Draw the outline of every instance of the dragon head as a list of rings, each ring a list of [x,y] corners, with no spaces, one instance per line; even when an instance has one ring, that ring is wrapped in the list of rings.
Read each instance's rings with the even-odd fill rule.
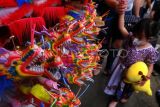
[[[4,48],[0,48],[0,75],[7,75],[8,78],[12,78],[14,75],[16,78],[16,72],[10,72],[10,67],[13,66],[13,63],[18,60],[20,59],[20,53],[17,51],[11,51],[7,50]]]
[[[45,59],[43,55],[44,53],[43,49],[39,47],[36,45],[32,46],[34,47],[30,47],[26,48],[23,52],[22,50],[22,58],[17,62],[15,62],[16,68],[16,70],[20,76],[35,76],[42,75],[44,72],[44,67],[42,66],[43,62]]]

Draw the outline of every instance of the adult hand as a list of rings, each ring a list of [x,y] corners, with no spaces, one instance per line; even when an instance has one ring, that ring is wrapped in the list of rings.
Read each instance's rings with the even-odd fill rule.
[[[126,10],[128,1],[126,0],[120,0],[118,6],[117,4],[117,8],[116,9],[118,14],[124,14]]]

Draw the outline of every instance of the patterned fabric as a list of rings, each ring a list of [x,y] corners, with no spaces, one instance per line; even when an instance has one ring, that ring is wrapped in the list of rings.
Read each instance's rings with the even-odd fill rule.
[[[133,15],[125,15],[125,26],[128,31],[132,31],[134,26],[137,22],[141,20],[142,19]]]
[[[131,84],[124,83],[122,80],[118,87],[114,96],[114,100],[118,101],[123,98],[127,99],[131,96],[134,91],[134,89],[133,89]]]
[[[126,49],[128,52],[128,54],[126,58],[124,59],[123,64],[127,67],[128,67],[133,64],[137,62],[138,61],[142,61],[148,64],[154,64],[157,60],[158,56],[158,52],[151,46],[148,47],[143,49],[138,49],[137,50],[136,45],[132,44],[134,45],[131,47],[127,47]]]
[[[109,81],[108,82],[106,87],[105,88],[104,92],[108,95],[114,95],[118,87],[121,80],[122,80],[122,76],[124,68],[122,64],[120,63],[119,62],[119,57],[116,57],[113,63],[111,70],[112,74]]]

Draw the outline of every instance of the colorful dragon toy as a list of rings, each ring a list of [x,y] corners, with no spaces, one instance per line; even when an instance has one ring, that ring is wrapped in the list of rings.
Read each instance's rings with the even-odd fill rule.
[[[54,55],[52,66],[56,66],[60,69],[61,69],[67,79],[69,83],[74,83],[78,85],[82,85],[85,83],[81,80],[87,80],[94,81],[90,78],[93,76],[93,71],[98,69],[99,67],[100,66],[96,63],[100,60],[98,52],[101,47],[100,42],[99,44],[95,44],[95,35],[97,35],[100,30],[98,27],[104,25],[102,20],[99,16],[98,18],[95,9],[95,7],[92,2],[91,4],[88,4],[87,8],[83,12],[77,11],[69,11],[67,16],[63,17],[61,23],[59,23],[53,28],[49,30],[48,31],[45,27],[43,31],[39,32],[34,32],[39,35],[43,37],[43,43],[39,43],[42,45],[45,45],[41,47],[46,47],[45,51],[50,51],[53,57]],[[98,25],[94,20],[101,22],[102,23]],[[45,35],[45,41],[43,35],[44,35]]]
[[[60,107],[63,105],[71,105],[74,107],[76,104],[76,106],[80,105],[80,101],[77,99],[75,97],[73,93],[67,89],[63,88],[57,88],[56,82],[55,82],[52,80],[48,80],[47,78],[49,78],[53,79],[51,73],[46,73],[49,72],[49,71],[45,69],[45,66],[43,66],[43,62],[44,62],[49,59],[44,59],[47,58],[42,55],[45,54],[41,47],[39,47],[36,45],[32,46],[34,47],[29,46],[29,47],[22,51],[9,51],[3,48],[0,49],[1,54],[0,61],[1,59],[0,71],[2,72],[0,72],[2,76],[6,75],[8,79],[13,79],[15,84],[19,84],[20,88],[23,93],[27,95],[30,93],[30,96],[33,96],[31,97],[28,97],[28,101],[30,101],[29,98],[33,98],[34,97],[38,102],[36,102],[36,104],[40,104],[40,102],[44,102],[46,106],[47,105],[51,105],[54,101],[53,99],[57,99],[56,103],[58,107]],[[33,78],[34,77],[40,81],[38,83],[36,82],[31,87],[27,87],[22,85],[20,85],[21,81],[22,81],[29,78]],[[48,89],[56,90],[60,93],[51,92],[47,91],[46,93],[46,87],[47,85]],[[40,83],[44,85],[36,85],[36,84]],[[47,79],[41,77],[43,76],[48,77],[46,78]],[[50,100],[45,100],[49,97]],[[37,90],[38,88],[42,90]],[[29,88],[31,92],[27,92],[29,91]],[[48,92],[53,94],[48,94]],[[75,100],[72,102],[73,98]],[[77,103],[74,101],[78,101]],[[63,94],[64,92],[64,95],[60,95]],[[30,103],[32,102],[27,102]]]
[[[31,35],[31,42],[25,47],[20,48],[19,50],[9,51],[3,48],[0,49],[0,76],[5,76],[9,79],[12,79],[14,84],[17,85],[17,90],[21,91],[26,100],[25,104],[31,104],[35,106],[46,105],[44,106],[59,107],[77,107],[80,105],[80,101],[76,95],[69,89],[68,84],[75,84],[79,86],[85,85],[85,80],[93,82],[93,72],[99,70],[99,66],[98,62],[100,59],[99,50],[101,47],[101,42],[96,43],[95,36],[99,33],[100,29],[98,27],[105,25],[101,17],[97,16],[94,3],[89,3],[83,7],[82,6],[83,10],[76,9],[74,10],[68,11],[67,15],[62,18],[59,23],[52,28],[47,29],[44,25],[43,29],[44,30],[40,32],[33,30]],[[40,35],[37,38],[34,36],[33,31],[36,35]],[[63,82],[60,82],[62,78]],[[26,83],[23,81],[27,81]]]

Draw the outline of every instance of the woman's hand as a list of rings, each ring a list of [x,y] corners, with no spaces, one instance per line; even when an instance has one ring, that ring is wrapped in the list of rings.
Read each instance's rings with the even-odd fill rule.
[[[127,6],[128,2],[127,4],[128,0],[118,0],[120,1],[116,0],[105,0],[108,5],[116,10],[118,14],[123,13],[124,13],[127,7]]]
[[[125,13],[127,6],[127,0],[120,0],[118,5],[117,6],[116,11],[117,9],[118,14],[120,14],[120,15]]]
[[[125,11],[127,7],[127,0],[120,0],[119,3],[119,4],[117,8],[119,16],[118,25],[120,31],[123,36],[124,37],[128,37],[129,33],[125,27],[125,22],[124,18],[125,14]]]

